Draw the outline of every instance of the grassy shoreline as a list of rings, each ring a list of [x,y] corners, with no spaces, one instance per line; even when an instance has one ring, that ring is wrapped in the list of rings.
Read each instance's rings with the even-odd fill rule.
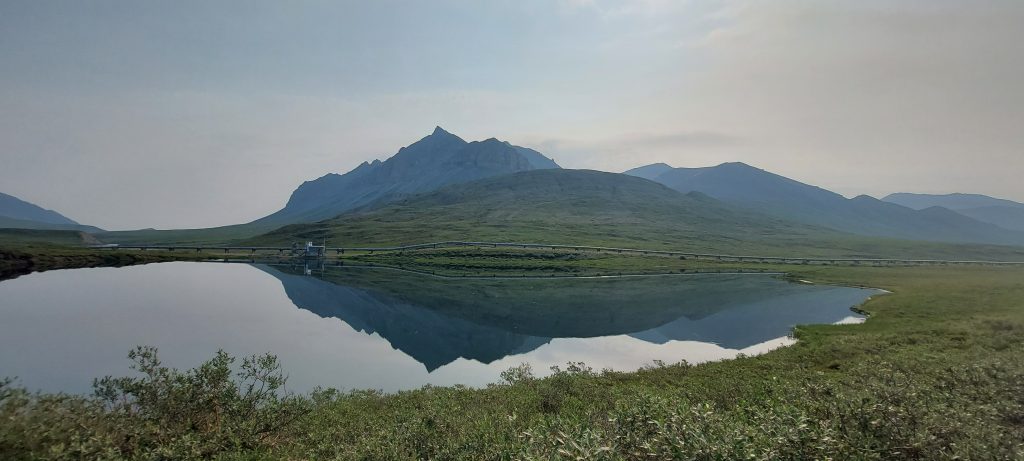
[[[759,269],[784,270],[792,277],[819,283],[883,288],[893,293],[874,297],[859,308],[871,317],[861,325],[805,325],[794,330],[797,344],[755,357],[695,365],[658,365],[631,373],[603,373],[573,363],[546,378],[536,378],[526,369],[509,370],[504,383],[481,389],[434,387],[392,394],[369,391],[323,391],[301,396],[273,393],[252,397],[217,360],[182,375],[165,369],[140,382],[121,381],[99,397],[32,395],[9,385],[0,387],[0,457],[7,459],[217,459],[811,459],[1024,459],[1024,269],[1003,267],[845,267],[754,265]],[[432,262],[447,271],[496,271],[501,270],[582,272],[619,266],[678,270],[690,262],[669,258],[630,257],[506,256],[480,254],[404,255],[420,267]],[[61,252],[44,258],[56,262],[75,259]]]
[[[149,252],[94,249],[48,244],[13,245],[0,245],[0,281],[11,279],[32,273],[53,270],[98,267],[115,267],[171,261],[199,261],[209,259],[208,257],[188,252]]]

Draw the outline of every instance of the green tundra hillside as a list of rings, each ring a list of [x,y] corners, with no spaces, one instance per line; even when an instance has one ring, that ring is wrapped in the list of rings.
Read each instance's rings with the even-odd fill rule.
[[[329,246],[385,245],[460,240],[603,245],[762,255],[921,257],[953,259],[976,258],[999,260],[1024,259],[1024,248],[989,245],[961,245],[904,241],[851,235],[815,226],[787,221],[723,203],[699,193],[683,194],[655,182],[626,175],[584,170],[533,170],[448,187],[375,207],[365,207],[322,222],[290,225],[243,242],[248,244],[283,245],[309,240],[327,240]]]

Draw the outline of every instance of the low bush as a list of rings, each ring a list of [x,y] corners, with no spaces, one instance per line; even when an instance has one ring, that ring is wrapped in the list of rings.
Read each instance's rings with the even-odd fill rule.
[[[95,381],[93,397],[59,394],[31,394],[5,381],[0,388],[0,415],[4,422],[0,435],[0,459],[209,459],[223,454],[265,451],[281,442],[280,436],[284,430],[310,411],[309,399],[283,393],[285,379],[275,357],[268,355],[245,358],[236,370],[235,359],[221,351],[210,360],[191,370],[182,372],[162,365],[155,348],[139,347],[128,354],[139,377],[106,377]]]

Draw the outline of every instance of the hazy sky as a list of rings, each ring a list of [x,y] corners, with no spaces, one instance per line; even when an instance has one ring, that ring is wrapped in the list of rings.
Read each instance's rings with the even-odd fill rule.
[[[440,125],[470,141],[494,136],[543,151],[565,167],[618,171],[653,162],[699,167],[737,160],[849,195],[896,192],[979,192],[1024,202],[1024,1],[906,1],[665,1],[314,1],[90,1],[0,0],[0,190],[61,212],[78,221],[111,229],[199,227],[246,222],[281,208],[296,185],[329,172],[345,172],[365,160],[387,157]]]

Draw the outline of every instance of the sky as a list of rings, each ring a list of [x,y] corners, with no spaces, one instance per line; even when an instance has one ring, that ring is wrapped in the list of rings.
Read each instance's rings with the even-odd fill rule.
[[[247,222],[280,209],[297,185],[330,172],[344,173],[366,160],[384,159],[440,126],[470,141],[496,137],[539,150],[566,167],[618,171],[657,162],[690,168],[739,161],[850,196],[862,194],[971,192],[1024,200],[1024,2],[987,0],[711,1],[690,0],[344,1],[191,1],[0,0],[0,191],[58,211],[77,221],[110,229],[207,227]]]

